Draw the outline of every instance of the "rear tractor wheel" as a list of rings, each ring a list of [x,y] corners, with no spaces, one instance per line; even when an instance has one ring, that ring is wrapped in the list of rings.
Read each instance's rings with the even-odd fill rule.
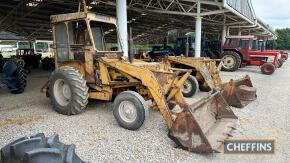
[[[136,130],[140,128],[143,124],[145,120],[145,118],[148,114],[148,105],[145,101],[143,97],[139,94],[135,92],[131,91],[126,91],[121,93],[116,97],[114,101],[113,114],[117,121],[120,126],[129,130]]]
[[[275,71],[275,66],[271,63],[265,63],[261,66],[261,70],[263,74],[270,75],[274,73]]]
[[[86,80],[83,77],[79,72],[79,71],[71,67],[65,67],[58,69],[53,72],[49,80],[49,96],[51,100],[55,110],[59,113],[66,115],[74,115],[79,114],[86,108],[88,101],[88,88],[86,84]]]
[[[189,77],[184,84],[182,91],[183,96],[186,97],[191,97],[193,96],[198,92],[199,88],[199,84],[197,80],[194,76],[190,75]]]
[[[239,69],[239,68],[241,64],[241,60],[242,60],[239,54],[233,51],[225,51],[222,55],[222,60],[223,64],[222,69],[224,71],[233,72]]]
[[[25,70],[24,69],[24,63],[20,61],[15,61],[15,63],[17,67],[16,71],[14,73],[16,88],[17,89],[10,92],[13,94],[19,94],[23,93],[26,87],[27,81],[27,74]]]

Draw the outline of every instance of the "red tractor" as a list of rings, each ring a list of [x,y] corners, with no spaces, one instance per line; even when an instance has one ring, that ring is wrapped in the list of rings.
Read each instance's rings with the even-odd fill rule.
[[[265,51],[264,48],[263,44],[259,44],[259,41],[253,36],[228,36],[225,43],[223,47],[223,53],[221,57],[222,57],[223,65],[222,70],[231,72],[235,71],[244,65],[252,65],[261,66],[261,70],[263,74],[270,75],[274,73],[276,69],[277,68],[281,67],[283,63],[281,59],[281,53],[278,51]]]
[[[280,52],[282,56],[281,56],[283,60],[284,61],[288,60],[289,53],[287,53],[289,52],[285,50],[281,50]]]

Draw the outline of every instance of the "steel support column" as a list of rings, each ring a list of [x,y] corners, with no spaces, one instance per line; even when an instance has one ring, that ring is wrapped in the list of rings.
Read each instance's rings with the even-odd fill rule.
[[[195,57],[200,57],[201,55],[201,44],[202,28],[202,17],[200,15],[201,8],[200,4],[201,5],[199,1],[198,0],[197,7],[197,15],[196,19],[195,34]]]
[[[223,46],[226,40],[227,32],[227,26],[223,26],[222,33],[222,41],[221,46]]]
[[[230,28],[228,26],[227,29],[226,36],[230,36]]]
[[[240,28],[238,31],[238,35],[241,36],[242,34],[242,30]]]
[[[127,0],[117,0],[116,7],[117,14],[118,26],[120,34],[120,43],[122,47],[123,53],[124,51],[124,56],[128,57],[128,38],[127,21]]]

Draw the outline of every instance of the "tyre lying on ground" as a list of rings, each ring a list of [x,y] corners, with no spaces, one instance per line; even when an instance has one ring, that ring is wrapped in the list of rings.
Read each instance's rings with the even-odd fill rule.
[[[59,136],[60,135],[56,134],[50,137],[46,137],[42,132],[37,134],[30,137],[23,137],[16,140],[3,147],[0,152],[0,162],[3,163],[85,163],[76,155],[75,150],[75,145],[65,145],[59,141]]]

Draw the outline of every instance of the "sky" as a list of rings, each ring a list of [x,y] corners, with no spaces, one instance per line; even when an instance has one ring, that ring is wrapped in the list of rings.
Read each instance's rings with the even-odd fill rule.
[[[252,3],[257,17],[261,19],[265,24],[268,24],[275,29],[280,28],[290,28],[290,0],[252,0]]]

